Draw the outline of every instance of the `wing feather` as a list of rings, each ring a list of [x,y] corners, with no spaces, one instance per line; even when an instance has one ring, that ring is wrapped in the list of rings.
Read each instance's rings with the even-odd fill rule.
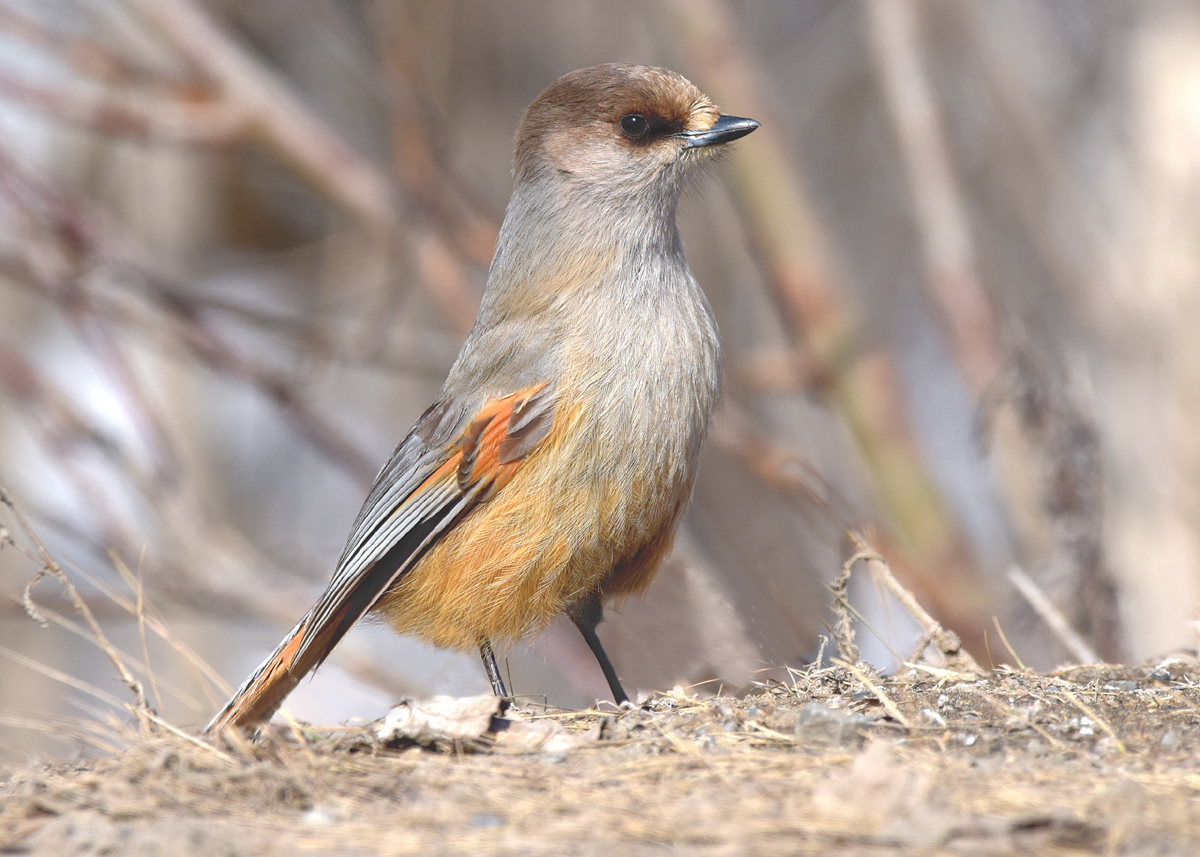
[[[303,676],[321,664],[347,632],[426,551],[476,504],[484,501],[506,485],[528,455],[548,433],[553,417],[553,395],[549,385],[544,384],[489,401],[476,409],[444,402],[428,410],[382,469],[356,521],[329,586],[266,661],[241,686],[205,729],[209,734],[229,726],[252,727],[267,721]],[[430,441],[446,434],[450,441],[436,446]]]

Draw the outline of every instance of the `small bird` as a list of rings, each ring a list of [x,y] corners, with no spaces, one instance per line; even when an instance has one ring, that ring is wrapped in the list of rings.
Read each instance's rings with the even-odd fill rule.
[[[400,633],[412,633],[439,646],[480,652],[495,694],[508,697],[491,642],[519,639],[564,613],[574,621],[597,659],[618,705],[629,701],[596,634],[605,598],[643,592],[665,556],[693,485],[699,454],[720,388],[720,347],[712,312],[686,262],[676,224],[677,202],[689,176],[717,150],[760,126],[755,120],[725,115],[690,82],[672,71],[637,65],[607,64],[571,72],[550,85],[524,112],[516,137],[513,192],[497,242],[478,316],[435,403],[422,415],[383,467],[351,530],[331,581],[316,603],[206,727],[207,734],[233,727],[251,730],[269,719],[301,678],[321,664],[351,627],[370,610]]]

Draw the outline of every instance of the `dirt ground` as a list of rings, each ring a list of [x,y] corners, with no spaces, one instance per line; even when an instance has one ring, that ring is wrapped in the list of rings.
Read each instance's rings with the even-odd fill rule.
[[[378,741],[370,730],[280,730],[257,744],[217,749],[170,734],[135,739],[121,754],[85,763],[5,772],[0,791],[0,854],[151,855],[582,854],[954,854],[959,855],[1200,854],[1200,666],[1171,660],[1156,666],[1076,668],[1046,676],[1012,671],[970,676],[928,670],[882,679],[864,670],[839,667],[795,675],[794,684],[761,687],[748,696],[698,699],[676,690],[629,712],[545,712],[527,707],[490,721],[493,733],[479,740]]]

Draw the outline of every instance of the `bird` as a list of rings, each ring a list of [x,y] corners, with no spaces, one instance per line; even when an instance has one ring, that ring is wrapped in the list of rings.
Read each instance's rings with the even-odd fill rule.
[[[644,592],[662,561],[691,494],[701,449],[719,393],[722,369],[719,336],[710,306],[686,262],[676,222],[677,204],[691,177],[721,149],[759,127],[754,119],[726,115],[688,79],[664,68],[612,63],[572,71],[551,84],[524,111],[516,134],[512,190],[475,321],[434,403],[423,413],[380,471],[352,528],[329,585],[271,655],[248,677],[204,730],[211,736],[231,727],[250,732],[269,720],[301,679],[319,666],[353,625],[368,613],[440,647],[479,652],[495,695],[509,697],[492,645],[529,636],[563,613],[573,620],[601,667],[618,706],[629,700],[597,635],[606,600]]]

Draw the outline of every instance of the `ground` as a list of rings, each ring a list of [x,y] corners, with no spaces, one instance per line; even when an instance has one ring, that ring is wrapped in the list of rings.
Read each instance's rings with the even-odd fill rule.
[[[525,706],[490,721],[491,733],[479,740],[378,741],[368,729],[317,732],[295,727],[272,733],[259,743],[216,748],[172,733],[138,737],[120,754],[84,763],[7,772],[0,789],[0,854],[90,855],[463,854],[749,854],[1200,854],[1200,666],[1170,660],[1152,667],[1080,667],[1049,675],[1007,671],[975,676],[925,669],[883,679],[862,668],[837,667],[796,674],[794,683],[759,687],[745,697],[696,698],[677,690],[627,712],[545,712]]]

